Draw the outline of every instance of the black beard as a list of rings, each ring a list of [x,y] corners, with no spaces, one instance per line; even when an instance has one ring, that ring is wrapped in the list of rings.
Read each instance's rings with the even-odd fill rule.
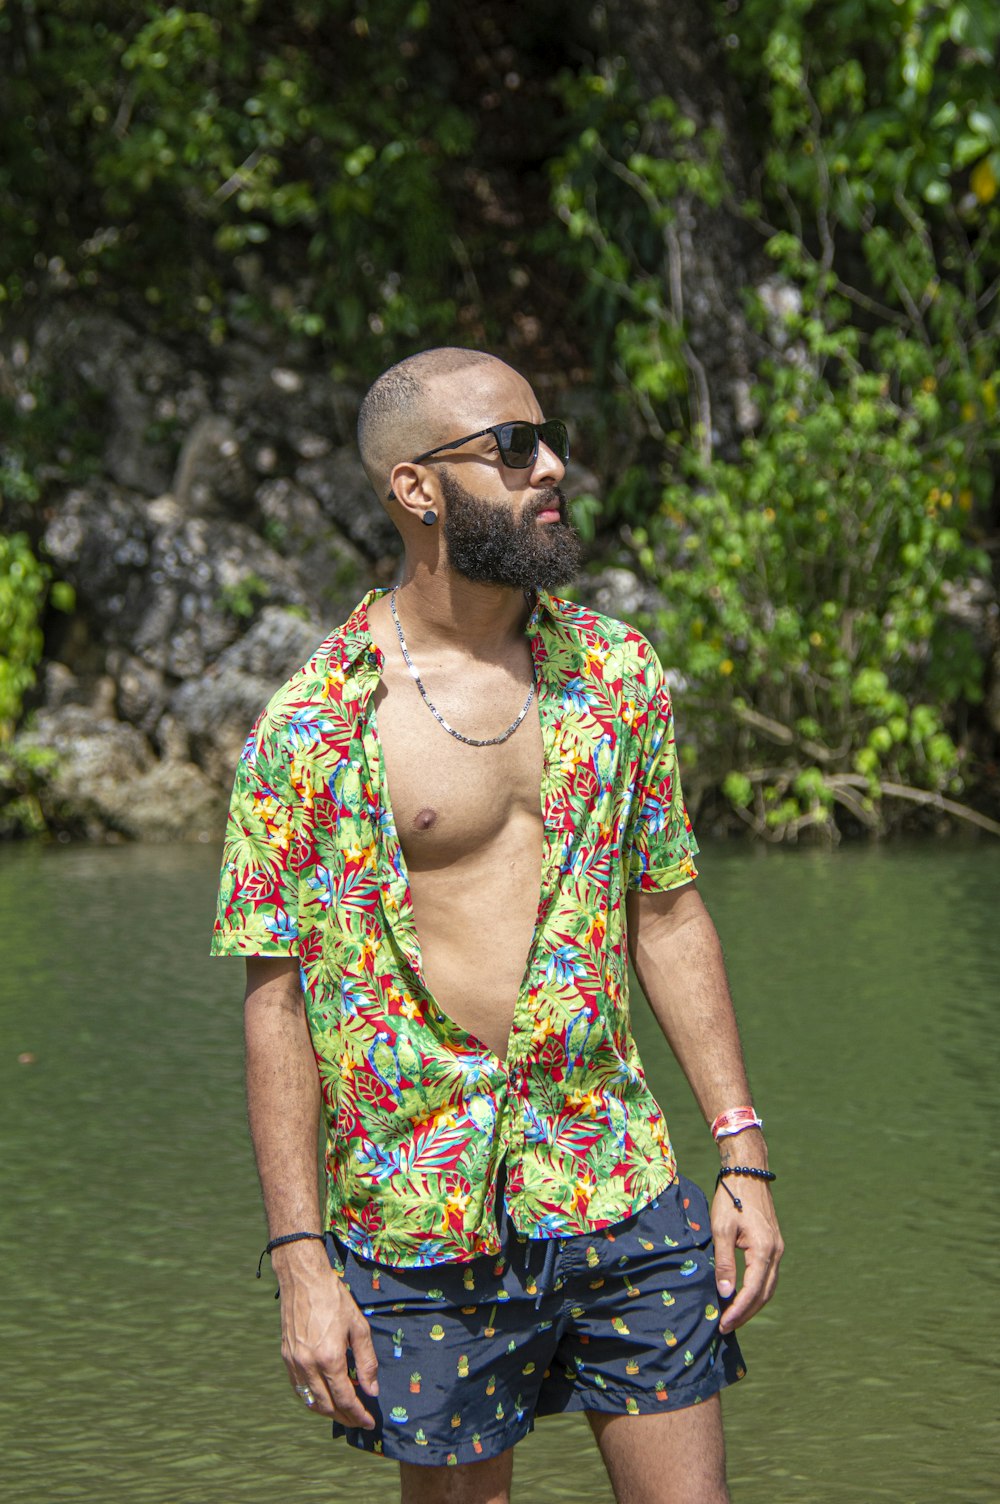
[[[548,489],[524,507],[519,519],[510,507],[484,501],[465,489],[449,470],[441,469],[440,482],[446,502],[443,534],[451,567],[469,580],[525,590],[536,588],[548,589],[571,582],[578,573],[582,549],[578,535],[566,519],[566,499],[558,488]],[[561,521],[542,525],[535,520],[541,512],[558,508]]]

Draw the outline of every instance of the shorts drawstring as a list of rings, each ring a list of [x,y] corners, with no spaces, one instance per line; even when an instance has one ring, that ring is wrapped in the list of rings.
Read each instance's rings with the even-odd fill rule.
[[[557,1262],[559,1251],[559,1240],[555,1238],[546,1240],[543,1264],[537,1282],[537,1291],[535,1299],[535,1310],[539,1310],[544,1295],[552,1293],[555,1283]],[[530,1251],[531,1244],[530,1239],[527,1246]]]
[[[537,1280],[534,1307],[536,1311],[540,1310],[543,1297],[554,1292],[557,1273],[557,1263],[561,1240],[557,1238],[544,1239],[545,1249],[542,1267]],[[505,1164],[501,1167],[497,1185],[498,1224],[502,1241],[506,1237],[508,1215],[505,1202],[506,1168]],[[538,1242],[518,1233],[518,1239],[524,1243],[524,1254],[523,1269],[526,1274],[529,1267],[533,1244]]]

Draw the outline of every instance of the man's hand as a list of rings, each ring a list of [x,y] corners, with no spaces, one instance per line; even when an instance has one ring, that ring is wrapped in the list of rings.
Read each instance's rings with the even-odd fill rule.
[[[727,1300],[737,1288],[736,1248],[744,1254],[744,1282],[721,1318],[720,1332],[727,1333],[744,1324],[768,1302],[774,1293],[784,1247],[768,1184],[753,1178],[732,1176],[718,1186],[711,1208],[711,1223],[715,1250],[716,1282],[720,1297]],[[729,1187],[742,1204],[742,1211],[737,1210],[725,1187]]]
[[[351,1428],[373,1429],[376,1423],[363,1404],[347,1372],[347,1348],[352,1352],[360,1386],[370,1396],[378,1395],[377,1364],[368,1323],[341,1278],[334,1271],[315,1245],[315,1254],[294,1254],[297,1244],[275,1252],[274,1261],[281,1294],[282,1354],[293,1386],[308,1386],[316,1400],[313,1410]]]

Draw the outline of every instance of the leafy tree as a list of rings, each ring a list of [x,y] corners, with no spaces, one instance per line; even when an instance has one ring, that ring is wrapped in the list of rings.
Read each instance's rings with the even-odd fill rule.
[[[888,821],[884,793],[942,804],[976,788],[977,707],[984,690],[982,654],[956,609],[990,569],[982,548],[996,522],[1000,123],[995,87],[1000,15],[991,0],[715,0],[714,5],[627,0],[605,12],[485,0],[472,10],[436,0],[294,0],[282,7],[232,0],[213,5],[24,0],[0,8],[7,74],[0,96],[0,306],[10,331],[29,326],[38,301],[79,292],[178,342],[200,363],[246,323],[270,327],[358,384],[410,349],[444,340],[490,345],[558,381],[566,369],[593,374],[588,460],[608,479],[606,499],[577,506],[597,550],[639,570],[662,603],[645,622],[682,678],[702,787],[723,791],[731,817],[776,840],[812,826],[834,835],[844,816],[877,829]],[[99,460],[91,414],[41,389],[20,407],[0,381],[0,512],[7,535],[0,561],[0,737],[10,736],[39,657],[41,612],[68,601],[34,557],[53,435],[73,453],[64,475],[87,474]]]
[[[997,175],[1000,117],[992,94],[1000,17],[992,5],[748,0],[723,21],[761,149],[756,200],[738,200],[731,188],[724,135],[697,127],[672,98],[639,99],[628,74],[612,66],[566,85],[586,127],[556,167],[556,202],[588,266],[611,342],[610,371],[641,443],[612,500],[627,525],[628,552],[665,600],[649,623],[684,680],[698,721],[700,778],[725,790],[733,809],[759,833],[778,839],[816,825],[835,835],[837,807],[870,828],[882,828],[881,794],[939,806],[966,787],[969,750],[956,744],[950,707],[981,701],[984,663],[951,609],[971,576],[987,577],[989,564],[979,545],[994,491],[998,330]],[[737,455],[720,455],[711,419],[713,394],[691,343],[677,248],[677,202],[685,194],[752,224],[773,267],[749,295],[748,322],[759,334],[757,378]],[[666,461],[659,476],[648,462],[650,438]]]
[[[390,0],[368,9],[342,0],[297,0],[279,13],[255,0],[224,0],[211,7],[39,2],[0,13],[17,66],[2,110],[8,162],[0,174],[0,281],[17,300],[41,260],[74,284],[142,299],[173,327],[202,328],[221,341],[231,313],[278,318],[293,332],[327,336],[348,350],[375,337],[375,360],[394,349],[392,338],[442,332],[455,322],[455,300],[442,294],[442,262],[456,262],[445,190],[450,164],[468,158],[476,133],[472,119],[447,103],[453,70],[447,49],[422,47],[432,7]],[[252,261],[267,251],[268,277]],[[236,285],[243,290],[235,305],[226,297]]]

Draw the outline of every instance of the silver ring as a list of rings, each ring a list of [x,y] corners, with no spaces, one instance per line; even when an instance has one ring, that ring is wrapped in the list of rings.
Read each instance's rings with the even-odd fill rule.
[[[315,1407],[317,1403],[317,1399],[311,1388],[307,1385],[294,1385],[295,1391],[309,1408]]]

